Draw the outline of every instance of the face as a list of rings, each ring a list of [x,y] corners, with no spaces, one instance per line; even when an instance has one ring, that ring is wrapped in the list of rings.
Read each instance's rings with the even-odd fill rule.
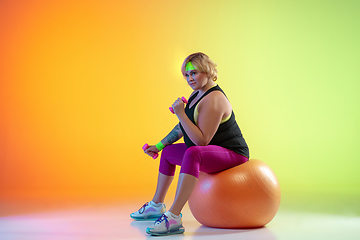
[[[194,90],[198,90],[204,87],[208,82],[207,74],[203,72],[201,72],[197,70],[190,70],[185,72],[185,76],[190,87]]]

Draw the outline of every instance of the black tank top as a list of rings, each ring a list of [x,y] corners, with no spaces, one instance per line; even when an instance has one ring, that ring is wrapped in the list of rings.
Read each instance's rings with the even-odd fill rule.
[[[249,149],[244,138],[243,137],[240,129],[235,119],[235,115],[232,110],[231,116],[229,120],[225,122],[220,124],[215,134],[212,139],[208,145],[217,145],[229,149],[233,151],[249,158]],[[195,124],[194,115],[195,107],[205,96],[214,91],[220,91],[226,96],[222,90],[218,85],[211,88],[206,92],[203,95],[190,109],[190,104],[198,94],[198,92],[193,95],[188,101],[185,108],[185,112],[189,119]],[[184,141],[188,148],[192,146],[196,146],[190,139],[186,133],[180,122],[180,127],[182,131],[184,137]]]

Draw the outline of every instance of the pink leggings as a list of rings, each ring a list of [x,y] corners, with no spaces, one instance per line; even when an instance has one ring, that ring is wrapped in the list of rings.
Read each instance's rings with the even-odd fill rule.
[[[213,173],[221,171],[239,165],[248,161],[248,158],[240,154],[234,152],[228,149],[218,146],[214,145],[200,146],[194,146],[189,148],[183,143],[166,146],[165,149],[164,147],[161,157],[159,170],[162,174],[170,176],[174,176],[176,165],[182,166],[181,167],[180,173],[184,173],[189,174],[198,178],[199,172],[200,171],[207,173]]]

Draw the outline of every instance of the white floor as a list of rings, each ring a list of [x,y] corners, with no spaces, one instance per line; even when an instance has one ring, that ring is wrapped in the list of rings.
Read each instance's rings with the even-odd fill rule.
[[[112,204],[97,204],[65,208],[55,210],[37,211],[25,213],[9,214],[3,214],[0,217],[0,240],[6,240],[21,239],[32,240],[70,240],[85,239],[89,240],[138,239],[152,239],[156,238],[165,239],[219,239],[224,240],[237,239],[258,240],[292,239],[304,239],[308,240],[315,239],[325,239],[329,240],[336,239],[360,239],[360,217],[356,216],[345,216],[310,213],[291,212],[280,210],[276,216],[266,227],[258,229],[242,230],[232,230],[208,228],[200,225],[192,216],[190,210],[186,207],[183,212],[183,224],[186,230],[185,234],[163,237],[152,237],[145,234],[145,230],[152,222],[140,222],[134,221],[129,217],[129,213],[138,209],[139,204]]]

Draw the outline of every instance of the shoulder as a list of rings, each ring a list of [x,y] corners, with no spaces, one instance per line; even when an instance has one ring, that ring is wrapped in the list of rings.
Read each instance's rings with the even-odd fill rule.
[[[208,94],[208,95],[204,97],[203,101],[206,102],[212,103],[221,102],[227,101],[227,99],[223,92],[219,91],[213,91]]]
[[[224,106],[229,104],[229,102],[223,92],[219,91],[213,91],[203,98],[199,104],[199,108],[201,107],[205,107],[205,105],[207,109],[209,107],[212,108],[224,108]]]

